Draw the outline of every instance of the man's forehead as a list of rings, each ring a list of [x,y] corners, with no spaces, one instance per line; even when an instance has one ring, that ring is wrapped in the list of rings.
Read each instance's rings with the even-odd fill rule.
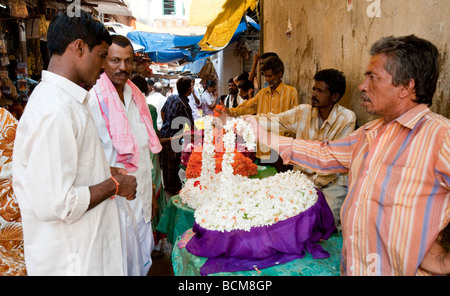
[[[264,76],[272,76],[276,74],[272,69],[268,69],[263,71],[260,73]]]
[[[134,58],[134,54],[132,46],[129,46],[123,47],[114,43],[109,47],[108,54],[110,56],[117,56],[123,57],[125,56]]]
[[[325,90],[329,89],[329,88],[328,84],[324,81],[315,81],[313,88],[319,89],[321,90]]]

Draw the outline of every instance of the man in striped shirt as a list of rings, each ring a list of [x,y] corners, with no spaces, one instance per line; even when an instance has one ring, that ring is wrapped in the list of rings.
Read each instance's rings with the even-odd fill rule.
[[[349,174],[349,192],[341,210],[343,242],[341,269],[342,275],[406,275],[445,274],[450,273],[450,255],[439,243],[439,236],[450,220],[450,123],[448,119],[430,111],[429,107],[432,103],[439,75],[438,49],[429,42],[412,35],[401,37],[386,37],[376,42],[371,49],[371,58],[365,73],[365,78],[359,87],[361,94],[361,103],[368,113],[382,117],[366,124],[348,137],[331,142],[307,141],[267,134],[254,120],[248,119],[258,131],[260,141],[278,150],[285,163],[299,164],[321,173],[332,172]]]
[[[311,104],[301,104],[290,110],[277,114],[270,113],[257,115],[256,119],[266,130],[277,133],[283,132],[295,135],[295,138],[307,140],[315,140],[322,141],[326,140],[333,141],[350,135],[355,130],[356,118],[354,112],[342,106],[338,103],[346,91],[346,79],[342,72],[335,69],[325,69],[316,73],[314,77],[315,82],[312,91]],[[300,170],[322,191],[333,213],[336,225],[340,230],[340,210],[344,200],[348,192],[347,187],[348,182],[347,174],[328,173],[324,174],[318,174],[314,171],[299,165],[294,165],[294,170]]]

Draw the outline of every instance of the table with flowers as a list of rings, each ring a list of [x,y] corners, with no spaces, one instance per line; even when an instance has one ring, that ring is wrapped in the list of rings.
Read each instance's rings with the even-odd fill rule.
[[[157,226],[156,230],[167,235],[167,241],[173,245],[179,236],[181,236],[184,232],[192,227],[194,223],[194,209],[190,208],[190,207],[183,203],[179,195],[174,195],[168,202],[161,218]],[[277,173],[275,168],[266,166],[258,166],[256,175],[251,176],[251,178],[257,178],[261,179],[266,177],[275,175]]]
[[[316,189],[313,183],[300,172],[291,171],[282,173],[274,173],[267,176],[253,177],[259,173],[256,165],[246,154],[254,149],[255,138],[250,125],[241,119],[227,120],[222,129],[214,126],[212,117],[204,117],[204,134],[199,145],[195,145],[190,153],[186,173],[187,180],[178,197],[173,198],[173,207],[166,208],[167,216],[172,216],[173,224],[161,221],[156,230],[170,232],[168,241],[173,242],[172,262],[175,275],[255,275],[298,275],[339,275],[339,270],[342,239],[334,224],[334,218],[322,192]],[[185,209],[180,212],[190,212],[182,228],[177,210],[186,206],[192,210]],[[235,133],[239,133],[244,141],[244,149],[237,143]],[[171,209],[175,209],[175,213],[170,214]]]

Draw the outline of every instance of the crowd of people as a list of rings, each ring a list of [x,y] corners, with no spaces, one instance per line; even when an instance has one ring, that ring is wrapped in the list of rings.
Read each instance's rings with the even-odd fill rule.
[[[337,69],[319,70],[314,77],[310,104],[301,104],[296,88],[283,82],[284,64],[276,53],[256,54],[252,71],[228,79],[229,93],[218,97],[216,81],[206,81],[202,91],[197,91],[194,77],[180,77],[176,83],[176,90],[169,96],[162,95],[162,82],[153,83],[133,73],[133,46],[126,37],[109,34],[103,24],[82,11],[80,17],[60,16],[50,24],[47,37],[50,56],[49,68],[42,72],[42,80],[34,90],[20,121],[13,120],[15,135],[13,155],[2,163],[2,174],[8,167],[13,183],[8,185],[18,203],[23,230],[26,271],[28,275],[147,275],[152,264],[151,254],[155,246],[155,224],[169,196],[177,194],[183,185],[179,175],[181,155],[186,128],[196,130],[196,121],[217,111],[222,121],[241,116],[252,125],[258,140],[257,160],[260,164],[273,166],[279,171],[300,170],[323,192],[343,239],[341,275],[413,275],[450,273],[448,231],[450,219],[450,120],[429,111],[439,75],[439,54],[434,44],[414,36],[384,37],[373,45],[364,80],[359,87],[362,105],[368,113],[381,118],[356,129],[356,113],[338,104],[346,90],[346,75]],[[261,89],[255,88],[253,82],[258,67],[266,82]]]

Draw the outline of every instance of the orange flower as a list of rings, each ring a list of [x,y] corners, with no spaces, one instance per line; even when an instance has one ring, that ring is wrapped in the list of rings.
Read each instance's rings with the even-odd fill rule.
[[[237,175],[238,174],[246,177],[257,174],[257,165],[253,163],[251,159],[246,157],[241,153],[235,150],[234,161],[232,164],[234,174]],[[201,175],[202,163],[202,153],[198,152],[193,152],[190,157],[186,170],[186,179],[196,178]],[[215,173],[221,173],[222,169],[223,152],[215,152]]]

